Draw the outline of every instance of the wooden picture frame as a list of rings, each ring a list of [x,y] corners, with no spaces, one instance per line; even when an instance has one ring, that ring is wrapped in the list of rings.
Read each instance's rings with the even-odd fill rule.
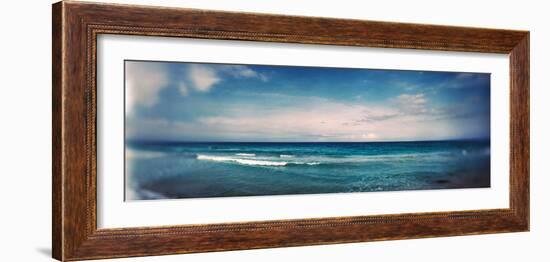
[[[52,83],[53,171],[53,257],[61,261],[246,249],[432,237],[529,231],[529,31],[522,31],[335,19],[211,11],[188,9],[105,4],[65,1],[53,4],[53,44],[52,48],[53,78]],[[432,50],[479,52],[509,54],[510,60],[510,208],[502,209],[324,218],[255,222],[112,229],[97,229],[96,142],[96,42],[99,34],[110,34],[177,37],[275,42]]]

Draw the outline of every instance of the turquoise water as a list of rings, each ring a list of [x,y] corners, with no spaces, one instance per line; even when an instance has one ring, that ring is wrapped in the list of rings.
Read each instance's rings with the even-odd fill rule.
[[[126,200],[195,198],[214,197],[276,195],[411,190],[490,187],[490,141],[470,141],[391,142],[343,143],[191,143],[156,142],[128,142],[126,152]]]

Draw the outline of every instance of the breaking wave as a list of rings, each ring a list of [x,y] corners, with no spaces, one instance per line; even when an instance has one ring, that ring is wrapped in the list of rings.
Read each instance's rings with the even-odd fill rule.
[[[247,159],[232,157],[220,156],[204,155],[200,155],[201,154],[197,155],[197,160],[208,160],[212,161],[229,162],[234,162],[245,165],[258,166],[285,166],[289,163],[287,162],[283,162],[273,161],[263,160]]]
[[[222,162],[231,162],[240,164],[244,165],[257,166],[277,166],[300,165],[308,165],[312,166],[322,164],[318,161],[311,161],[307,162],[303,161],[295,161],[291,162],[287,161],[277,161],[269,159],[256,159],[250,158],[252,154],[240,155],[246,157],[244,158],[228,156],[210,155],[198,154],[197,157],[198,160],[202,160]]]
[[[260,156],[253,153],[239,153],[223,155],[197,154],[196,159],[201,160],[221,162],[238,164],[252,166],[271,166],[275,167],[279,166],[302,165],[314,166],[321,165],[358,164],[369,162],[391,162],[416,161],[445,162],[457,157],[470,157],[481,152],[461,150],[455,153],[449,152],[410,153],[400,154],[361,155],[336,156],[322,155],[306,155],[298,156],[287,154],[283,154]]]

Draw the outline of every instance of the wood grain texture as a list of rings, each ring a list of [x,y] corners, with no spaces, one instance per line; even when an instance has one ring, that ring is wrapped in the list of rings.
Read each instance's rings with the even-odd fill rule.
[[[53,211],[53,257],[63,261],[89,259],[199,252],[383,240],[525,231],[529,229],[529,32],[519,31],[366,21],[221,12],[199,10],[72,2],[60,2],[53,5],[52,95]],[[510,100],[510,208],[506,209],[307,219],[258,222],[108,229],[97,229],[96,172],[96,43],[99,34],[117,34],[298,43],[412,49],[501,53],[510,54]]]
[[[529,173],[529,156],[530,134],[530,115],[529,102],[530,68],[529,33],[526,33],[525,37],[518,43],[510,54],[510,137],[510,171],[511,175],[510,188],[510,203],[511,209],[515,210],[517,217],[521,218],[528,228],[529,226],[529,194],[530,184]]]
[[[52,257],[61,257],[62,251],[62,225],[63,221],[62,206],[63,201],[62,198],[63,193],[62,186],[62,172],[61,168],[62,156],[62,118],[61,114],[62,110],[61,96],[62,83],[61,85],[62,71],[62,42],[63,44],[61,29],[62,28],[61,5],[54,5],[52,9],[52,73],[52,163],[52,236]]]

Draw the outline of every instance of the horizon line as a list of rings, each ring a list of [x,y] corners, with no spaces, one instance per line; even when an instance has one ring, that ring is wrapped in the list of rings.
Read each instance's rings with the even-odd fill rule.
[[[126,139],[125,142],[142,142],[165,143],[389,143],[412,142],[433,142],[456,141],[490,141],[490,137],[485,138],[471,138],[449,139],[444,139],[422,140],[390,140],[368,141],[199,141],[177,140],[168,140],[146,139]]]

